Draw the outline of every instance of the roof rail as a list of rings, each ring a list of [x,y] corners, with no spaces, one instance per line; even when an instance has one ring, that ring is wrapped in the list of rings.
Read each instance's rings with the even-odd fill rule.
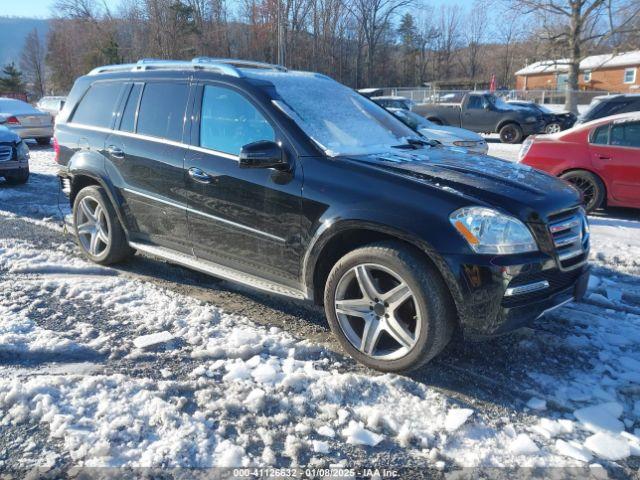
[[[287,68],[281,65],[262,62],[239,59],[232,59],[209,57],[196,57],[191,61],[195,63],[220,63],[243,68],[251,68],[272,69],[287,73]]]
[[[288,71],[285,67],[267,63],[236,59],[230,59],[203,57],[196,57],[190,61],[178,60],[142,59],[135,63],[101,66],[90,71],[88,75],[96,75],[102,73],[109,73],[129,71],[166,70],[181,70],[188,69],[213,71],[238,78],[243,75],[238,68],[253,68],[272,69],[284,72]]]

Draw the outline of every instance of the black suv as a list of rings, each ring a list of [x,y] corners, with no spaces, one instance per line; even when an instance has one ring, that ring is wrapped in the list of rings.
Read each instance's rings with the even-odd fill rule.
[[[587,111],[577,119],[577,123],[583,123],[613,115],[624,113],[640,111],[640,94],[616,94],[610,95],[594,97]]]
[[[577,191],[568,184],[528,167],[433,145],[375,103],[323,75],[252,62],[198,58],[191,62],[151,61],[99,68],[77,80],[55,126],[61,185],[72,203],[74,228],[82,253],[101,265],[122,261],[138,250],[181,265],[267,291],[324,304],[329,323],[346,351],[363,363],[384,371],[401,371],[417,367],[440,353],[457,329],[471,337],[493,336],[517,328],[559,305],[582,296],[587,285],[589,237],[587,223]]]

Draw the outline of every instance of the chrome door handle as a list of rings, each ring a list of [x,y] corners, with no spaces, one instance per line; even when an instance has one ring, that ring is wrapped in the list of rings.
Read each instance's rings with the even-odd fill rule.
[[[122,159],[126,156],[123,150],[118,147],[114,145],[111,145],[107,147],[107,150],[110,155],[115,158]]]
[[[192,167],[188,171],[190,177],[196,182],[206,184],[211,183],[212,177],[199,168]]]

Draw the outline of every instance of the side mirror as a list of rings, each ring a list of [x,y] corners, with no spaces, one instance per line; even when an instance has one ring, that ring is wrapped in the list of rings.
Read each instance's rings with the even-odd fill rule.
[[[239,157],[239,164],[240,168],[268,168],[285,169],[289,167],[282,147],[278,144],[272,141],[258,141],[242,146]]]

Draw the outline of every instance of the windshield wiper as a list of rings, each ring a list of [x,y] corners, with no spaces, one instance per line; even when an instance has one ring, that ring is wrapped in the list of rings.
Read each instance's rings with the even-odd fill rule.
[[[425,146],[435,147],[441,143],[435,140],[431,140],[423,139],[415,137],[410,137],[406,139],[407,143],[406,144],[394,145],[393,148],[412,149],[418,149]]]

